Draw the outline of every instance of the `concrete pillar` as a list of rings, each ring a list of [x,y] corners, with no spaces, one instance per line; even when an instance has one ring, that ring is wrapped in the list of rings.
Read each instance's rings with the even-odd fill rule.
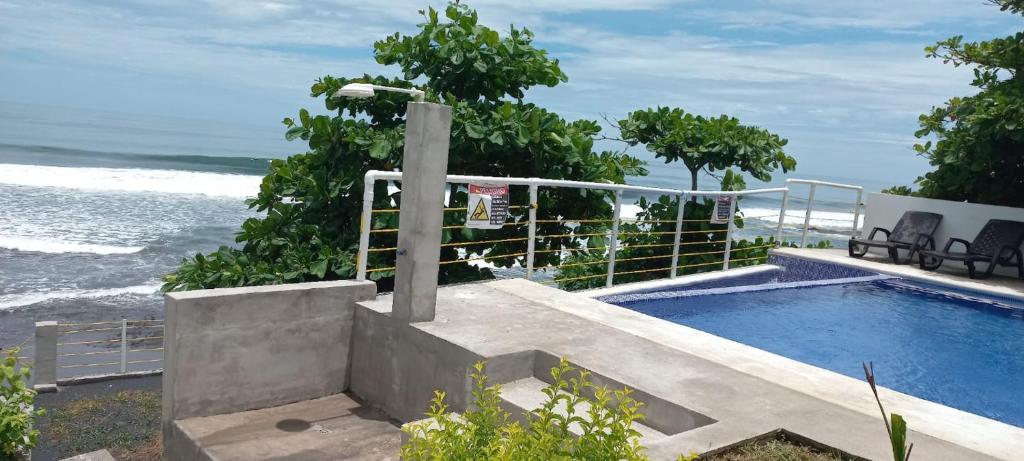
[[[452,116],[450,107],[438,104],[413,102],[408,104],[402,177],[396,269],[392,316],[404,323],[432,321],[435,315],[437,284],[444,203],[450,134]]]
[[[39,392],[56,391],[57,369],[57,355],[58,321],[45,321],[35,323],[34,354],[32,375],[34,387]]]

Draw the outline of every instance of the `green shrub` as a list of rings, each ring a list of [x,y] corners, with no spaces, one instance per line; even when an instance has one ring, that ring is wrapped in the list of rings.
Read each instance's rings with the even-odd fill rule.
[[[39,432],[32,428],[35,417],[44,415],[42,410],[34,411],[33,406],[36,392],[27,385],[30,379],[30,370],[28,366],[18,361],[17,356],[19,349],[15,348],[8,351],[0,367],[0,459],[16,459],[21,454],[33,448],[37,443]]]
[[[524,425],[510,419],[510,415],[501,408],[500,385],[488,386],[483,362],[477,363],[471,375],[474,383],[472,408],[460,415],[452,414],[445,402],[445,393],[437,390],[428,414],[433,420],[408,425],[404,429],[410,436],[410,441],[402,447],[402,460],[493,460],[497,461],[528,460],[646,460],[645,450],[639,443],[640,434],[631,425],[644,419],[640,411],[642,404],[633,399],[628,388],[613,391],[593,384],[586,370],[575,371],[564,359],[550,371],[555,383],[544,389],[547,399],[542,406],[529,412]]]

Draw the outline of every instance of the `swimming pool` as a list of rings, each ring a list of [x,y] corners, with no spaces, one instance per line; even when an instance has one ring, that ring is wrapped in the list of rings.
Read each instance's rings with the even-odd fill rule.
[[[879,384],[895,390],[1024,428],[1024,303],[1015,300],[989,298],[840,266],[784,257],[773,257],[772,262],[783,269],[659,290],[603,297],[605,301],[856,378],[863,379],[862,362],[873,361]]]

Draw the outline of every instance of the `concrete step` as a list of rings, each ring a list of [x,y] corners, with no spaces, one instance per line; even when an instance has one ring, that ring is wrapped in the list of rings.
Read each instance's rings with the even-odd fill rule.
[[[520,415],[540,407],[549,399],[543,391],[549,384],[534,377],[529,377],[501,385],[501,394],[504,409],[522,421],[526,421]],[[634,422],[632,427],[641,434],[641,443],[646,443],[666,437],[666,434],[638,422]],[[585,416],[590,409],[589,403],[581,402],[575,409],[575,414]],[[581,432],[578,423],[572,423],[569,430],[578,436]],[[556,409],[557,413],[564,416],[567,412],[562,402]]]
[[[106,449],[83,454],[64,459],[61,461],[115,461],[115,459]]]
[[[177,449],[176,453],[194,453],[186,459],[210,461],[249,461],[272,460],[307,461],[334,460],[399,460],[401,434],[399,426],[377,410],[366,408],[346,394],[332,396],[271,408],[207,417],[193,418],[175,421],[176,434],[172,443],[186,443],[191,438],[191,445],[184,451]]]

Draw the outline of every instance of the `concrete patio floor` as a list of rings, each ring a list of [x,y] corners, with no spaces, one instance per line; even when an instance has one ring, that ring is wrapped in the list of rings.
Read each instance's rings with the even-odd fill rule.
[[[866,383],[695,330],[581,296],[519,279],[440,288],[435,321],[411,324],[416,333],[414,378],[398,384],[403,400],[395,408],[421,401],[420,409],[425,411],[430,389],[439,388],[457,396],[464,383],[448,376],[452,364],[462,360],[467,367],[475,357],[488,359],[489,372],[495,382],[509,383],[530,377],[541,378],[547,369],[543,357],[564,357],[608,383],[628,386],[648,396],[647,411],[712,420],[680,432],[666,431],[643,438],[653,459],[674,459],[682,453],[703,452],[737,444],[781,429],[866,459],[885,459],[891,456],[885,431]],[[1024,451],[1024,430],[1016,427],[884,389],[882,396],[890,410],[902,413],[910,423],[915,460],[1011,460]],[[357,303],[355,331],[377,336],[390,313],[391,297]],[[359,384],[360,377],[353,371],[353,391],[366,393],[369,401],[387,401],[386,390]],[[381,350],[361,351],[357,341],[353,358],[356,371],[364,368]],[[410,420],[415,414],[395,415]],[[383,377],[370,377],[370,381],[388,380]]]
[[[280,460],[348,460],[382,461],[399,459],[401,433],[398,425],[381,412],[364,406],[345,393],[333,396],[258,410],[182,420],[175,422],[175,431],[186,436],[192,441],[194,450],[193,459],[225,461]]]

